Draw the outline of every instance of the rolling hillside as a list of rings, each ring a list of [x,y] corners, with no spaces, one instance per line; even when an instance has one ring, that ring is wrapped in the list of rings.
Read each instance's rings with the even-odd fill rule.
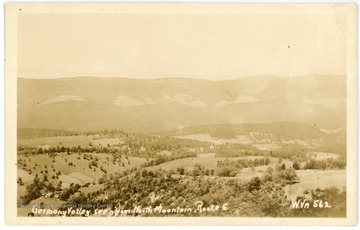
[[[162,133],[165,135],[174,136],[181,139],[186,139],[209,142],[216,145],[221,144],[237,144],[249,146],[251,145],[262,150],[277,149],[288,145],[293,146],[294,144],[310,148],[318,148],[323,151],[334,151],[341,152],[346,151],[346,135],[344,138],[341,133],[327,133],[316,127],[300,123],[292,122],[276,122],[274,123],[240,124],[228,125],[211,125],[191,127],[184,128],[180,130],[171,131]],[[323,149],[326,145],[328,148]]]

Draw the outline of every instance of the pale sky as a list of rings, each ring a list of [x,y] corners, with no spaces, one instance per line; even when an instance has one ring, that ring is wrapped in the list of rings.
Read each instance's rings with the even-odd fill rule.
[[[175,14],[97,13],[80,14],[72,13],[25,13],[18,16],[18,77],[35,78],[52,78],[86,76],[112,76],[134,78],[195,77],[212,80],[237,78],[252,75],[268,75],[289,76],[313,74],[346,74],[346,18],[339,14],[183,14]]]

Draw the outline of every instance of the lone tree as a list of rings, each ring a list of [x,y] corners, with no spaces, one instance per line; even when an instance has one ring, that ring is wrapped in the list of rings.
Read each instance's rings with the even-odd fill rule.
[[[300,163],[296,162],[294,162],[293,165],[293,167],[295,170],[299,170],[300,168]]]
[[[17,182],[20,186],[24,185],[23,181],[21,177],[19,177],[17,181]]]

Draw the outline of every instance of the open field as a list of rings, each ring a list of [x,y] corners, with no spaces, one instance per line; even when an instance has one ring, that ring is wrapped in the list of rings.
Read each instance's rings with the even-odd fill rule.
[[[45,137],[29,139],[18,139],[18,145],[21,146],[35,146],[41,148],[39,147],[46,146],[55,147],[59,146],[70,147],[75,147],[79,146],[85,148],[83,147],[88,147],[91,140],[91,138],[84,135],[79,135],[81,136],[65,136]]]
[[[29,174],[28,172],[22,169],[18,169],[17,172],[17,179],[20,178],[22,178],[22,181],[25,183],[29,181],[32,181],[34,178],[34,176]]]
[[[323,171],[319,170],[297,170],[297,174],[300,179],[300,182],[296,184],[286,186],[285,190],[289,195],[289,199],[295,199],[297,196],[302,194],[305,190],[309,190],[318,188],[323,189],[328,188],[334,186],[341,190],[343,190],[346,186],[346,170],[327,170]]]

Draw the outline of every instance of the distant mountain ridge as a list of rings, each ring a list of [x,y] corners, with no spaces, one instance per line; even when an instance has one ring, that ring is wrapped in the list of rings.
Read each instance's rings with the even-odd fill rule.
[[[213,81],[191,78],[143,79],[107,78],[84,77],[42,80],[18,78],[18,128],[61,129],[79,131],[87,131],[107,129],[121,129],[128,132],[159,132],[173,130],[179,130],[185,127],[219,124],[265,123],[291,121],[303,123],[325,129],[345,128],[346,124],[346,75],[311,75],[286,78],[271,76],[254,76],[231,80]]]
[[[293,122],[277,122],[275,123],[269,123],[247,124],[234,124],[228,125],[224,124],[189,127],[177,131],[167,132],[168,135],[185,135],[203,133],[209,134],[211,136],[217,138],[233,138],[239,135],[245,135],[251,133],[256,133],[271,134],[275,136],[280,139],[288,140],[299,139],[316,139],[318,138],[329,139],[330,135],[326,133],[315,127],[299,123]]]

